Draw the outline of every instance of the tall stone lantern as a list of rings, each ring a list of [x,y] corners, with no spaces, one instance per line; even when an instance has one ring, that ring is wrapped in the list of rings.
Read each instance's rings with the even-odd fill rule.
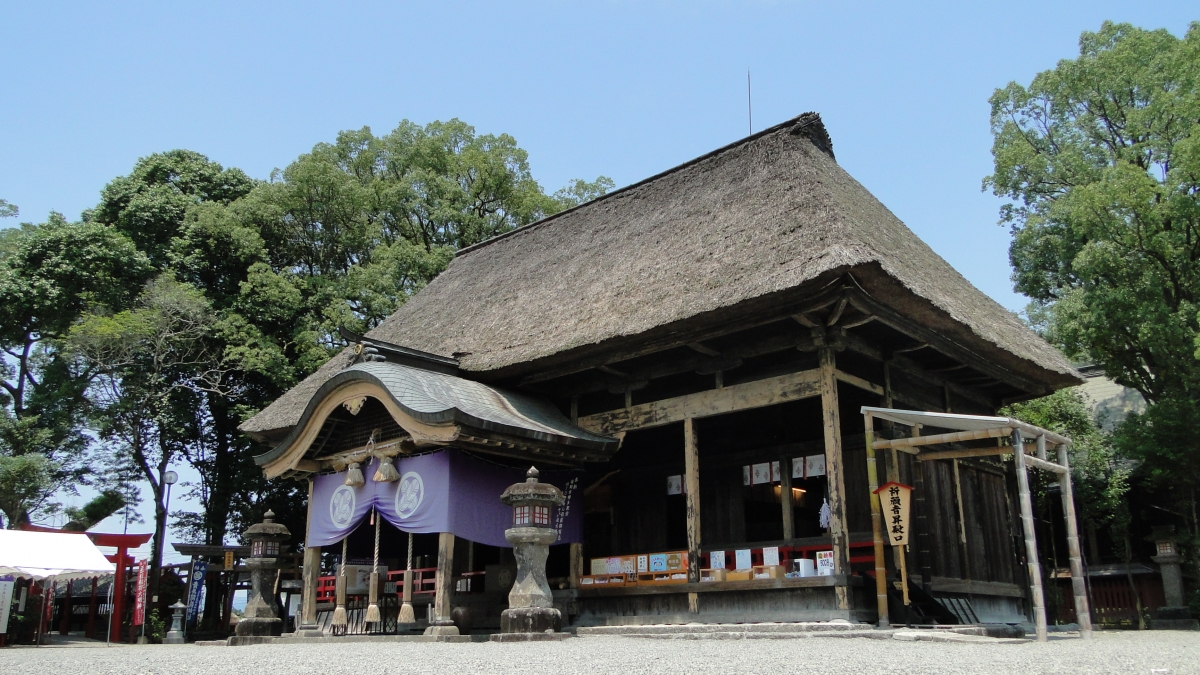
[[[1182,560],[1178,547],[1178,538],[1173,525],[1154,527],[1152,533],[1144,539],[1155,543],[1157,555],[1150,558],[1159,565],[1164,592],[1165,606],[1158,608],[1158,618],[1151,620],[1151,629],[1186,630],[1197,630],[1200,623],[1191,616],[1189,607],[1185,604],[1180,564]]]
[[[274,597],[273,588],[282,545],[291,535],[286,526],[274,522],[274,513],[268,509],[262,522],[251,526],[243,534],[244,539],[249,541],[252,555],[246,561],[246,566],[250,568],[251,587],[243,618],[236,626],[236,635],[240,637],[253,636],[281,636],[283,623]]]
[[[558,539],[558,533],[551,525],[551,509],[564,503],[563,493],[556,486],[538,482],[538,469],[530,467],[525,482],[512,485],[501,494],[501,501],[513,507],[513,527],[505,531],[506,540],[513,545],[517,569],[516,579],[509,594],[509,609],[502,611],[501,627],[502,633],[534,633],[557,632],[561,629],[562,619],[560,611],[553,606],[552,593],[546,578],[546,562],[550,546]]]

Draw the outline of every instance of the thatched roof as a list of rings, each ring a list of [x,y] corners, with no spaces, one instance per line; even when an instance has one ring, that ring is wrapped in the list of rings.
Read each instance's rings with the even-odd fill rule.
[[[853,271],[869,291],[976,352],[1052,389],[1079,382],[1078,376],[1062,355],[1019,322],[1018,318],[970,284],[835,162],[829,138],[818,116],[810,112],[609,195],[461,251],[446,270],[368,336],[423,351],[458,358],[461,371],[485,376],[529,371],[541,363],[642,336],[697,317],[808,286],[836,274]],[[252,434],[270,433],[294,425],[318,386],[353,360],[345,352],[241,427]]]

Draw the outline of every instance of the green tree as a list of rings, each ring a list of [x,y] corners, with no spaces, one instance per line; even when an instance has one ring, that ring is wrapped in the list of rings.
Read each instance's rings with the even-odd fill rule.
[[[1144,461],[1147,469],[1180,498],[1194,500],[1200,477],[1196,436],[1177,422],[1195,418],[1200,401],[1200,89],[1200,24],[1193,23],[1182,40],[1164,30],[1146,31],[1127,24],[1104,23],[1098,32],[1081,34],[1079,58],[1060,61],[1054,69],[1039,73],[1027,87],[1014,82],[991,97],[995,169],[984,185],[1012,201],[1002,208],[1002,221],[1011,225],[1013,239],[1010,250],[1015,289],[1033,298],[1030,313],[1044,322],[1047,337],[1071,356],[1096,362],[1114,381],[1139,391],[1149,404],[1146,414],[1130,416],[1118,437],[1118,446]],[[1193,515],[1193,533],[1200,530]]]
[[[87,470],[87,439],[82,433],[84,409],[83,391],[91,374],[62,357],[61,341],[72,325],[89,307],[126,305],[149,273],[148,262],[123,235],[101,225],[69,223],[55,212],[47,223],[6,230],[0,241],[0,347],[6,355],[0,380],[0,461],[30,481],[21,489],[0,495],[10,526],[27,521],[32,513],[52,505],[48,498],[59,489],[72,490],[75,484],[87,484],[97,477]],[[29,477],[37,469],[47,474],[35,480]]]
[[[0,198],[0,218],[15,217],[19,215],[19,210],[17,206],[10,203]]]
[[[132,309],[114,313],[93,312],[72,327],[67,340],[71,351],[96,373],[88,390],[100,436],[112,446],[119,466],[149,484],[155,503],[155,530],[150,578],[150,594],[156,593],[166,531],[165,484],[163,479],[173,460],[183,454],[198,438],[199,395],[206,393],[225,394],[220,389],[223,376],[221,355],[211,353],[208,338],[214,323],[209,304],[200,292],[163,274],[148,284]]]

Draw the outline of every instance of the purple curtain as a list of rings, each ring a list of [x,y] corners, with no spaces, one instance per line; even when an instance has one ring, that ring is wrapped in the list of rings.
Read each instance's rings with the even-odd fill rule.
[[[396,460],[400,481],[379,484],[372,480],[378,460],[362,468],[366,483],[357,489],[344,485],[345,473],[320,475],[315,478],[307,546],[327,546],[340,541],[357,527],[373,506],[387,522],[405,532],[428,533],[450,532],[460,537],[486,545],[509,547],[503,533],[512,523],[511,508],[501,503],[498,496],[511,484],[525,481],[525,470],[499,466],[451,448],[432,453]],[[542,471],[540,479],[562,489],[567,501],[555,511],[552,524],[559,532],[558,543],[582,542],[582,491],[579,471]]]

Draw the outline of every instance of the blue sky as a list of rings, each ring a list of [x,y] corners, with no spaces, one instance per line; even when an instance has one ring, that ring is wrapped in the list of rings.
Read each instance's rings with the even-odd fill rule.
[[[96,202],[104,183],[128,171],[139,156],[184,147],[262,178],[341,130],[366,126],[382,134],[405,118],[421,123],[458,116],[483,133],[509,133],[529,152],[533,174],[549,192],[575,177],[611,176],[620,187],[747,135],[746,70],[752,72],[754,129],[758,130],[811,109],[822,113],[841,165],[974,284],[1013,311],[1025,306],[1009,285],[1006,230],[996,224],[999,200],[979,188],[991,169],[988,96],[1011,80],[1027,83],[1034,74],[1076,54],[1079,34],[1109,19],[1183,34],[1200,12],[1183,2],[834,3],[784,2],[407,3],[389,2],[21,3],[3,0],[0,14],[0,197],[20,206],[20,221],[41,221],[54,209],[73,219]]]

